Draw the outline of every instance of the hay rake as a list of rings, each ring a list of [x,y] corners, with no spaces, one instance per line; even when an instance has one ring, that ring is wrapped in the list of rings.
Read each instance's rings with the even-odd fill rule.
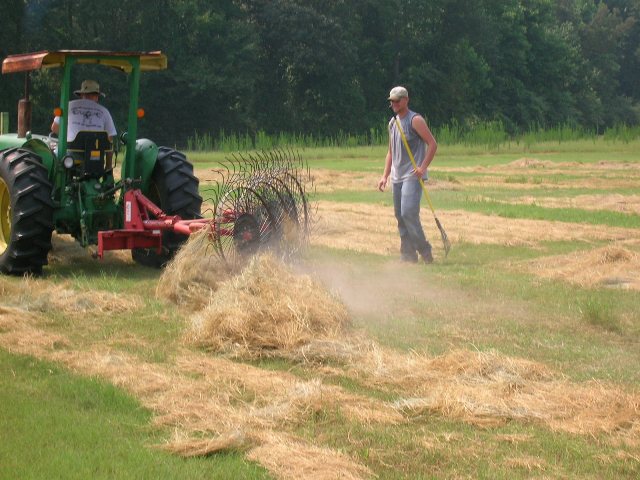
[[[162,232],[171,231],[185,236],[205,230],[215,255],[232,267],[259,251],[268,249],[282,256],[290,256],[306,244],[309,235],[310,213],[307,190],[310,183],[309,169],[299,154],[291,150],[275,149],[275,150],[244,154],[235,154],[220,163],[220,168],[215,169],[222,179],[214,187],[205,202],[212,206],[204,211],[202,218],[185,220],[176,215],[168,215],[136,189],[129,189],[124,195],[125,215],[125,229],[100,232],[98,243],[98,256],[102,257],[105,250],[129,248],[162,248]]]

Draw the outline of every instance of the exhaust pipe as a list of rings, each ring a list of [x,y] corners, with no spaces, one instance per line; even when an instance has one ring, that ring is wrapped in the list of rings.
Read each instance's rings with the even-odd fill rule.
[[[18,104],[17,129],[17,136],[20,138],[26,138],[27,132],[31,131],[32,109],[31,102],[29,98],[30,88],[30,76],[28,71],[25,76],[25,94],[24,98],[19,100]]]

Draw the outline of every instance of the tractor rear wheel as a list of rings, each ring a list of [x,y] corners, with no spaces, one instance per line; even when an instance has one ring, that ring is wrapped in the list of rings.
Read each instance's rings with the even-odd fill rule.
[[[47,168],[42,164],[40,157],[31,151],[17,148],[12,148],[0,152],[0,271],[8,274],[21,275],[26,273],[41,274],[43,265],[47,264],[48,253],[51,249],[51,236],[53,229],[53,204],[51,198],[52,185],[48,180]]]
[[[198,218],[201,212],[202,198],[198,192],[199,180],[193,175],[193,167],[184,154],[167,147],[160,147],[157,159],[146,196],[163,210],[167,215],[178,215],[183,219],[191,219]],[[160,255],[153,249],[132,249],[132,258],[138,263],[149,267],[160,268],[170,261],[180,247],[186,241],[187,236],[167,231],[163,233],[162,242],[163,246]]]

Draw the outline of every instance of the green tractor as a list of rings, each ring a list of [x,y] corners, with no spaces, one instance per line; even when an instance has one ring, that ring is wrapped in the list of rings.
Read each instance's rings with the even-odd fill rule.
[[[120,52],[63,50],[7,56],[2,65],[3,74],[25,72],[25,97],[18,103],[18,133],[0,135],[0,271],[7,274],[40,274],[50,252],[52,231],[72,235],[82,246],[97,245],[99,257],[104,250],[131,249],[134,261],[147,266],[161,267],[175,254],[190,232],[203,226],[197,223],[201,212],[202,199],[198,191],[199,183],[193,172],[193,168],[184,155],[170,148],[158,146],[150,140],[137,137],[138,120],[144,113],[138,106],[140,72],[161,70],[167,67],[167,57],[159,52]],[[125,153],[120,165],[120,175],[115,175],[110,159],[113,147],[105,132],[80,132],[74,140],[67,142],[67,124],[71,87],[71,72],[75,65],[102,65],[119,70],[128,76],[130,102],[126,130],[117,137],[123,145]],[[60,100],[56,113],[60,118],[59,136],[33,134],[30,130],[31,112],[29,97],[29,73],[37,69],[62,68]]]

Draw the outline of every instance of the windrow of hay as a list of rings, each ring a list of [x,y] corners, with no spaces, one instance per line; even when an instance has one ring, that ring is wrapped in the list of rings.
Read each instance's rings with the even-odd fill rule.
[[[289,350],[319,338],[333,338],[340,334],[348,323],[347,308],[320,284],[307,275],[298,274],[271,255],[263,254],[253,258],[240,274],[220,284],[211,297],[209,304],[193,317],[193,327],[190,336],[191,341],[215,351],[248,354],[258,356],[268,355],[275,350]]]
[[[545,241],[575,241],[596,240],[621,241],[640,240],[640,231],[636,229],[551,221],[506,218],[458,210],[450,210],[439,214],[439,218],[445,226],[449,238],[453,243],[466,242],[475,244],[522,245],[534,246]],[[395,218],[391,207],[385,208],[370,204],[331,202],[318,202],[318,227],[311,240],[312,244],[333,248],[387,255],[399,254],[399,243]],[[426,235],[431,240],[434,247],[434,256],[442,255],[440,235],[429,209],[422,209],[421,216]]]
[[[640,195],[604,194],[595,194],[591,195],[580,195],[564,197],[545,197],[523,196],[503,201],[491,199],[491,201],[498,201],[504,203],[515,204],[536,205],[551,208],[575,208],[587,210],[604,210],[635,214],[640,214]]]
[[[586,251],[575,252],[565,255],[558,255],[534,260],[525,264],[526,270],[541,277],[558,279],[586,287],[604,286],[636,290],[640,290],[640,255],[633,251],[618,245],[613,244],[603,247]]]
[[[604,171],[624,171],[632,175],[640,172],[640,166],[638,163],[610,161],[604,160],[597,162],[582,162],[560,161],[542,160],[532,157],[523,157],[504,164],[446,167],[446,171],[471,173],[478,172],[502,172],[506,171],[511,172],[520,171],[523,169],[539,169],[550,170],[556,172],[570,174],[590,174],[597,171],[601,176]]]
[[[185,304],[194,310],[204,307],[209,301],[211,294],[217,289],[219,284],[229,278],[231,273],[226,264],[213,254],[208,230],[204,229],[191,235],[186,243],[181,247],[176,255],[165,268],[156,287],[156,298],[165,298],[177,304]]]
[[[585,172],[585,176],[581,178],[561,177],[565,174],[574,176],[574,173],[568,172],[544,170],[545,171],[536,170],[532,171],[505,171],[497,173],[467,177],[460,181],[462,187],[476,190],[489,187],[489,188],[512,192],[540,190],[541,186],[551,189],[561,189],[572,190],[578,193],[587,189],[595,189],[609,191],[613,189],[632,189],[637,188],[639,177],[620,176],[613,178],[595,174],[591,176]]]
[[[556,163],[551,161],[544,161],[534,158],[527,157],[523,157],[506,164],[509,166],[524,168],[541,168],[552,167],[556,166]]]

